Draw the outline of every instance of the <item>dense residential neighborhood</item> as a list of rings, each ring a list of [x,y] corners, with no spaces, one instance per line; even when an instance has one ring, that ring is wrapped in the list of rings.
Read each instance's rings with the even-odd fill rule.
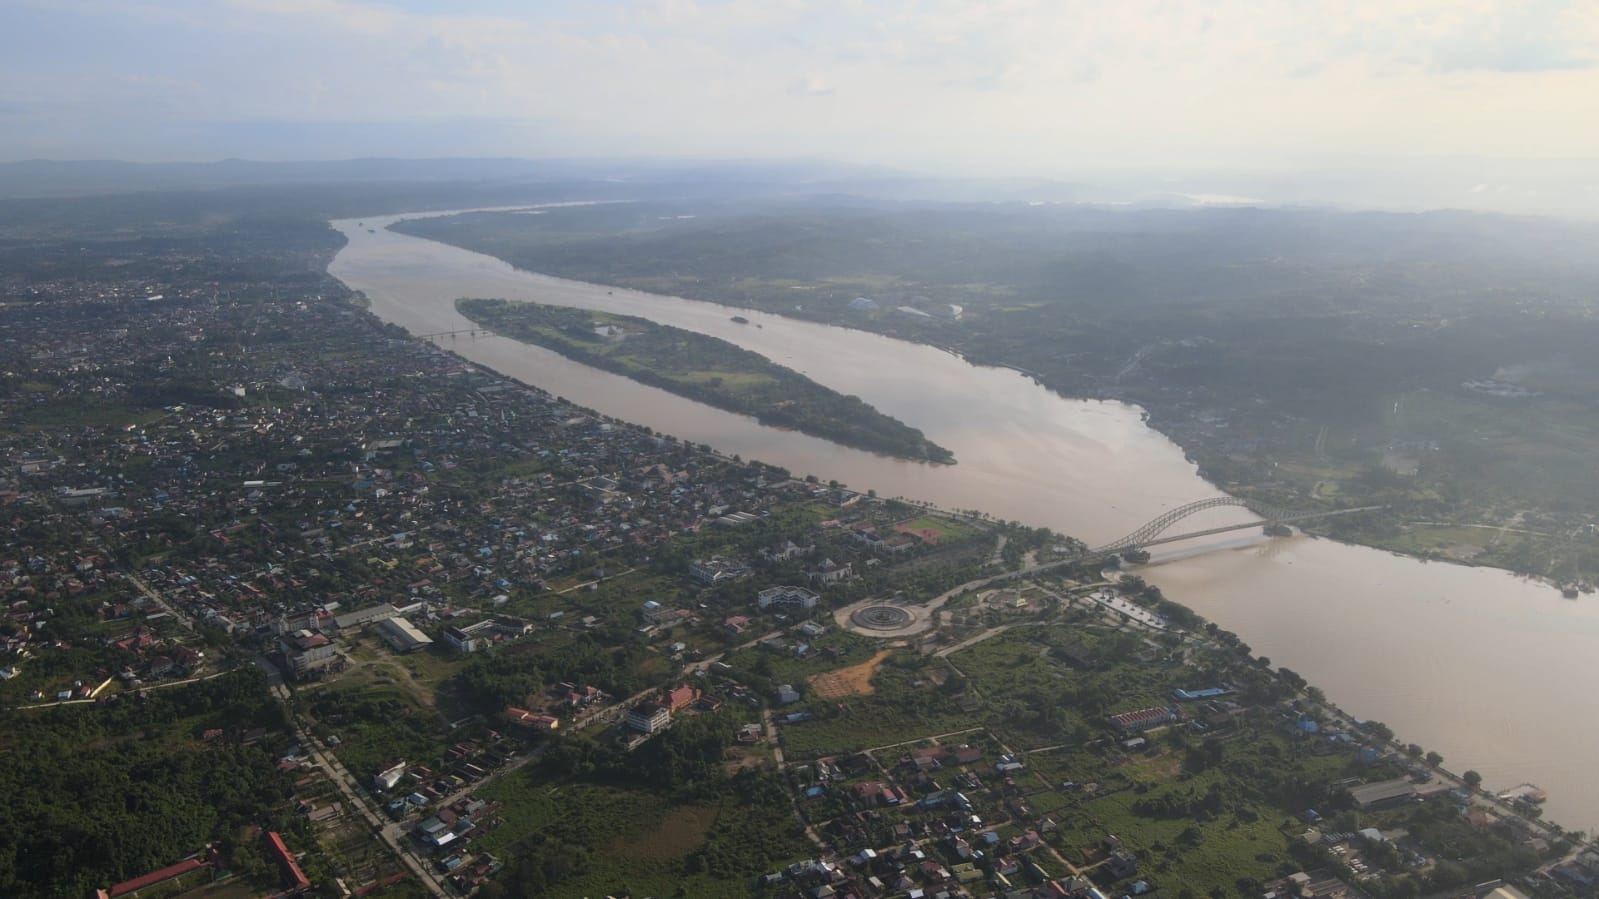
[[[71,267],[1,275],[5,392],[0,397],[0,699],[17,730],[4,740],[7,788],[36,823],[0,837],[5,895],[218,895],[876,897],[1353,897],[1586,895],[1599,877],[1599,856],[1538,814],[1536,790],[1496,797],[1376,723],[1350,720],[1305,683],[1102,557],[1078,564],[1081,543],[972,512],[953,513],[737,458],[595,414],[378,324],[318,270],[333,244],[325,234],[259,263],[270,275],[185,268],[158,254],[123,274],[116,245],[73,251]],[[84,824],[140,839],[128,850],[59,857],[42,848],[72,841]],[[147,807],[182,826],[154,831],[133,826]],[[62,785],[111,777],[99,790]]]

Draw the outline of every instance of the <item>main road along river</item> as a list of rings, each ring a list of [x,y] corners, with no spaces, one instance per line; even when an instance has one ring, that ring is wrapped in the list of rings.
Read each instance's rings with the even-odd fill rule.
[[[759,424],[504,338],[440,338],[443,345],[474,362],[615,417],[827,480],[1055,529],[1095,544],[1114,540],[1168,508],[1218,494],[1176,445],[1144,424],[1141,409],[1121,403],[1064,399],[1014,371],[973,365],[946,351],[859,331],[701,302],[524,273],[492,257],[385,230],[398,216],[333,222],[350,241],[330,265],[331,274],[368,297],[373,314],[419,335],[475,328],[453,308],[457,297],[497,297],[629,314],[716,336],[757,352],[905,421],[957,454],[956,466],[930,466],[882,457]],[[1532,781],[1549,791],[1549,817],[1571,829],[1599,827],[1599,779],[1587,766],[1599,743],[1599,716],[1588,713],[1599,678],[1599,602],[1564,600],[1552,589],[1494,570],[1433,563],[1327,540],[1299,537],[1176,544],[1139,572],[1171,597],[1237,634],[1276,665],[1294,668],[1352,715],[1387,722],[1401,738],[1441,752],[1451,770],[1477,769],[1491,789]],[[1196,529],[1243,520],[1237,509],[1220,509],[1183,522]]]

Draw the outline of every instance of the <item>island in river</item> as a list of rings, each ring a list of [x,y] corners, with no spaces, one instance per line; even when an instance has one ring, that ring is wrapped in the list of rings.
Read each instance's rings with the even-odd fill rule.
[[[401,222],[392,229],[494,255],[528,271],[850,327],[949,349],[974,362],[1016,368],[1063,396],[1118,400],[1147,409],[1149,425],[1180,444],[1208,481],[1261,507],[1296,508],[1327,502],[1385,506],[1383,513],[1326,520],[1317,533],[1415,556],[1504,569],[1549,580],[1572,597],[1599,584],[1599,479],[1591,460],[1599,448],[1599,323],[1590,312],[1599,270],[1589,251],[1599,237],[1594,225],[1447,213],[1404,215],[1301,209],[1119,210],[1078,206],[906,206],[818,198],[812,203],[642,203],[568,208],[537,216],[487,212]]]
[[[549,349],[569,358],[728,411],[752,416],[766,424],[793,429],[852,447],[916,461],[953,464],[953,452],[928,440],[923,432],[881,412],[856,396],[841,394],[763,356],[714,337],[629,316],[497,299],[458,299],[457,309],[473,322],[503,336]]]

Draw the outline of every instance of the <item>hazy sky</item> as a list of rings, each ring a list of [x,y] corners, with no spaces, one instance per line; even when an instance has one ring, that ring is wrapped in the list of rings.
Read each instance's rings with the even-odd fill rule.
[[[1599,1],[1317,0],[1008,0],[911,3],[864,0],[593,0],[565,3],[524,0],[0,0],[0,157],[178,159],[466,155],[520,156],[677,155],[732,157],[817,155],[947,170],[980,167],[1044,173],[1079,164],[1277,166],[1356,156],[1599,157]]]

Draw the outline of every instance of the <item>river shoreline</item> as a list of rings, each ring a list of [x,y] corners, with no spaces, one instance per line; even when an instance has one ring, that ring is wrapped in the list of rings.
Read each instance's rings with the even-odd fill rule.
[[[734,320],[750,321],[744,314],[770,315],[785,319],[879,336],[887,339],[933,348],[971,365],[1017,373],[1036,386],[1064,400],[1119,403],[1139,410],[1145,425],[1181,448],[1185,459],[1199,470],[1200,475],[1215,486],[1221,482],[1210,469],[1211,448],[1192,443],[1174,408],[1163,404],[1159,397],[1144,396],[1130,397],[1112,393],[1073,393],[1051,384],[1045,376],[1004,360],[966,352],[960,348],[901,335],[895,330],[874,327],[875,319],[842,322],[806,314],[805,309],[797,309],[798,315],[770,312],[757,307],[723,301],[654,294],[662,299],[683,301],[714,306]],[[1364,539],[1360,536],[1319,531],[1312,527],[1310,532],[1347,545],[1373,549],[1422,562],[1442,562],[1502,572],[1561,593],[1566,585],[1554,578],[1481,561],[1415,552],[1380,540]],[[644,293],[637,288],[602,280],[580,281],[523,268],[502,257],[490,256],[517,272],[542,279],[601,286],[609,290]],[[444,217],[471,212],[504,212],[535,207],[506,207],[407,214],[394,217],[391,224],[419,219]],[[1380,504],[1380,498],[1357,496],[1347,498],[1350,506]],[[399,230],[400,235],[414,239],[443,242]],[[1224,486],[1215,488],[1247,500],[1249,496],[1229,491]],[[1239,484],[1233,488],[1260,489],[1261,485]],[[453,244],[444,244],[468,252],[478,252]],[[1463,522],[1456,526],[1477,526],[1475,522]],[[584,205],[580,203],[563,203],[558,206]],[[919,425],[907,420],[913,428]]]
[[[757,425],[504,340],[461,341],[452,347],[464,358],[607,415],[804,473],[927,501],[947,509],[975,509],[1103,542],[1126,533],[1163,510],[1221,492],[1201,479],[1186,452],[1146,423],[1146,410],[1120,402],[1069,401],[1015,370],[979,367],[941,348],[751,311],[761,330],[728,322],[730,307],[530,274],[487,256],[395,232],[370,233],[340,222],[352,242],[329,267],[346,285],[366,293],[378,318],[422,335],[454,330],[453,297],[465,295],[514,295],[552,304],[621,312],[719,336],[804,372],[837,390],[858,393],[888,414],[927,426],[928,436],[955,451],[964,463],[939,470],[875,457]],[[1476,768],[1495,788],[1531,780],[1550,789],[1549,817],[1592,828],[1599,792],[1577,747],[1599,740],[1599,723],[1571,722],[1551,710],[1582,705],[1585,685],[1599,677],[1599,617],[1590,604],[1544,601],[1550,595],[1494,568],[1418,565],[1419,559],[1335,541],[1254,537],[1162,552],[1139,573],[1181,603],[1305,676],[1351,715],[1394,723],[1402,739],[1435,748],[1460,768]],[[1470,705],[1437,701],[1442,696],[1470,696]],[[1485,633],[1496,636],[1491,649],[1477,650]],[[1473,708],[1492,709],[1492,719],[1478,720]],[[1220,509],[1206,514],[1237,523]]]

